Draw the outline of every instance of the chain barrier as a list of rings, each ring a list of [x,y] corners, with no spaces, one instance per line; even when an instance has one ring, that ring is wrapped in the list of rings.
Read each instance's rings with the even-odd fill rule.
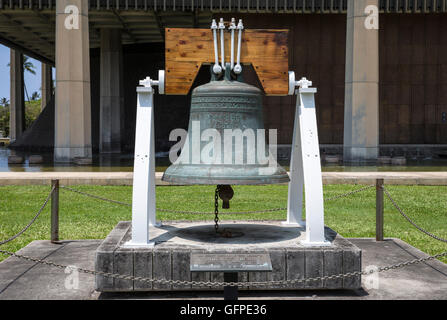
[[[89,197],[104,201],[122,205],[127,206],[132,206],[131,204],[115,200],[110,199],[95,195],[84,192],[68,187],[64,186],[60,186],[60,188],[76,193]],[[277,208],[260,210],[249,211],[233,212],[222,212],[217,214],[228,215],[239,215],[248,214],[269,213],[273,212],[286,211],[287,209],[286,207]],[[157,208],[156,210],[160,212],[168,213],[181,214],[204,215],[211,214],[216,214],[216,212],[185,211],[180,210],[176,210],[166,209]],[[375,187],[375,185],[369,185],[359,189],[335,196],[330,198],[324,199],[325,202],[335,200],[355,194]]]
[[[391,202],[392,204],[403,217],[412,225],[417,229],[423,233],[427,235],[432,238],[442,242],[447,243],[447,239],[442,238],[435,235],[427,231],[412,221],[403,211],[398,204],[397,204],[388,191],[384,186],[383,189],[386,195]]]
[[[221,282],[199,281],[188,281],[176,280],[156,279],[111,273],[80,268],[77,268],[78,271],[87,274],[96,275],[125,280],[129,280],[143,282],[164,284],[167,285],[213,287],[232,286],[246,287],[249,286],[273,286],[290,285],[318,281],[323,281],[355,277],[399,269],[407,266],[421,263],[447,256],[447,252],[443,252],[432,256],[412,260],[384,267],[381,267],[376,270],[351,272],[352,273],[341,274],[310,278],[285,280],[254,282]],[[0,253],[21,259],[66,270],[67,266],[42,259],[35,258],[3,250],[0,249]],[[399,213],[407,219],[412,225],[425,234],[435,239],[443,242],[447,242],[447,240],[436,236],[418,226],[407,216],[397,204],[386,189],[383,188],[385,193]],[[22,234],[34,223],[49,201],[56,187],[53,187],[40,209],[27,226],[14,236],[1,242],[0,245],[10,242]],[[68,187],[61,187],[65,189],[94,198],[119,204],[130,205],[123,202],[112,200],[82,192]],[[327,201],[336,199],[363,191],[375,186],[371,185],[351,192],[328,199]],[[214,194],[218,196],[218,188]]]
[[[229,286],[247,287],[250,286],[281,286],[305,283],[316,281],[323,281],[341,279],[362,276],[362,275],[366,276],[375,273],[379,273],[402,268],[407,266],[421,263],[447,256],[447,251],[436,255],[412,260],[384,267],[381,267],[376,270],[364,271],[358,271],[349,273],[310,278],[284,280],[253,282],[222,282],[200,281],[192,281],[174,280],[158,279],[111,273],[80,268],[77,268],[77,271],[87,274],[103,276],[105,277],[118,279],[160,284],[182,286],[218,287]],[[14,253],[3,250],[0,249],[0,253],[21,259],[38,263],[66,270],[67,266],[48,261]]]
[[[32,219],[31,220],[23,229],[13,236],[5,240],[1,241],[0,242],[0,246],[12,241],[18,237],[26,231],[37,219],[40,215],[43,210],[46,206],[50,199],[55,189],[55,187],[53,187],[47,197],[44,203],[43,204]]]
[[[359,189],[349,192],[335,196],[330,198],[324,199],[325,202],[330,201],[336,200],[342,198],[347,197],[354,194],[360,193],[360,192],[368,190],[375,187],[375,185],[370,185],[363,187]]]
[[[102,197],[84,192],[78,190],[65,186],[60,186],[61,189],[63,189],[79,194],[89,197],[104,201],[131,207],[132,205],[128,203],[123,202]]]

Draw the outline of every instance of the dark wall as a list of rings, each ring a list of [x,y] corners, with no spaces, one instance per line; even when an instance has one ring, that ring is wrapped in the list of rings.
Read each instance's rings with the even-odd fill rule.
[[[139,86],[139,81],[149,76],[154,79],[158,79],[158,70],[164,68],[163,57],[164,47],[160,44],[154,44],[152,45],[136,45],[124,46],[123,51],[124,88],[124,101],[125,117],[124,121],[125,125],[125,130],[123,134],[123,146],[125,150],[132,148],[135,140],[136,106],[136,87]],[[160,95],[156,94],[154,97],[155,107],[155,124],[160,123],[160,114],[165,112],[164,106],[160,104]],[[155,125],[156,135],[165,126]]]
[[[382,14],[380,18],[380,144],[432,144],[447,143],[447,120],[443,120],[442,112],[447,112],[447,14],[432,14],[428,15]],[[217,16],[229,20],[232,16],[244,19],[245,28],[285,28],[290,30],[289,47],[289,65],[299,78],[304,76],[313,81],[313,85],[319,89],[316,98],[320,144],[343,144],[346,16],[342,14],[321,15],[317,14],[298,15],[235,14]],[[135,136],[136,104],[136,87],[139,81],[147,76],[158,77],[158,69],[164,69],[164,44],[142,44],[123,47],[124,60],[125,128],[123,135],[123,150],[133,150]],[[167,151],[173,143],[168,141],[169,133],[176,128],[187,128],[189,118],[190,96],[169,96],[155,94],[156,151]],[[265,128],[278,129],[278,143],[291,144],[296,97],[265,97],[264,102]],[[99,136],[99,50],[92,50],[92,124],[93,146],[97,148]],[[192,88],[209,81],[209,70],[207,66],[203,66]],[[244,68],[246,82],[260,86],[252,68]]]
[[[297,78],[305,77],[313,81],[313,85],[319,89],[316,98],[320,144],[343,144],[344,102],[346,16],[342,14],[321,15],[315,14],[303,15],[283,14],[279,15],[259,14],[231,14],[222,16],[228,21],[231,17],[242,18],[246,28],[253,29],[269,28],[274,29],[290,29],[289,44],[289,60],[290,70],[295,71]],[[296,97],[293,97],[265,97],[264,102],[264,116],[266,128],[278,129],[278,144],[291,144],[293,131]],[[222,15],[216,15],[216,19]]]
[[[99,124],[100,102],[100,49],[90,49],[90,69],[91,91],[91,120],[92,126],[91,130],[92,134],[92,152],[99,152]]]
[[[307,76],[320,91],[316,97],[320,138],[321,144],[343,143],[344,74],[345,54],[345,32],[346,24],[344,15],[291,15],[243,14],[236,17],[244,19],[245,28],[290,28],[290,69],[295,71],[298,77]],[[136,113],[136,88],[141,80],[147,76],[158,77],[158,69],[164,69],[164,44],[142,44],[125,46],[123,50],[124,60],[125,128],[123,135],[123,150],[132,152],[134,144]],[[189,118],[190,96],[169,96],[155,94],[155,130],[157,151],[167,151],[173,143],[168,141],[169,133],[176,128],[187,129]],[[264,116],[266,129],[278,129],[278,144],[291,144],[296,97],[265,97],[264,102]],[[92,96],[92,125],[93,144],[97,149],[99,138],[99,50],[92,50]],[[192,88],[209,81],[209,66],[203,66]],[[244,77],[246,82],[259,86],[259,81],[251,68],[244,68]]]
[[[123,146],[125,151],[132,151],[134,147],[135,135],[136,113],[136,88],[141,80],[148,76],[154,78],[158,78],[158,70],[165,70],[164,51],[164,44],[127,45],[123,48],[124,64],[125,128],[123,135]],[[161,95],[157,94],[154,96],[155,110],[155,129],[156,151],[168,151],[175,142],[169,142],[169,135],[172,130],[179,128],[188,129],[189,116],[191,97],[191,93],[194,88],[210,81],[210,66],[204,64],[198,74],[191,89],[189,94],[185,96],[167,95]],[[252,68],[245,68],[244,75],[248,80],[247,82],[260,86],[254,74]]]
[[[124,112],[124,129],[122,133],[122,148],[124,152],[132,152],[134,148],[135,136],[136,112],[136,97],[137,99],[136,87],[139,86],[139,81],[147,77],[158,79],[158,70],[164,70],[164,44],[157,44],[128,45],[123,47],[123,62]],[[187,96],[168,96],[155,94],[154,98],[155,108],[155,123],[156,147],[157,151],[169,149],[169,142],[168,140],[170,131],[175,128],[187,128],[189,112],[189,101]],[[100,49],[91,49],[91,62],[92,118],[92,136],[94,151],[98,152],[99,142],[100,83]]]
[[[145,44],[143,45],[137,45],[125,46],[123,51],[124,57],[124,82],[125,104],[125,121],[124,144],[125,150],[133,150],[135,138],[136,108],[136,88],[139,84],[139,81],[149,76],[154,79],[158,79],[158,70],[165,70],[164,53],[164,44]],[[169,133],[176,128],[182,128],[187,129],[189,117],[189,110],[190,98],[187,96],[170,96],[157,94],[154,96],[155,110],[155,125],[156,147],[157,151],[167,151],[172,143],[169,143]]]
[[[380,15],[380,144],[447,144],[447,119],[443,121],[443,112],[447,113],[447,14],[417,14],[413,15],[393,14]]]

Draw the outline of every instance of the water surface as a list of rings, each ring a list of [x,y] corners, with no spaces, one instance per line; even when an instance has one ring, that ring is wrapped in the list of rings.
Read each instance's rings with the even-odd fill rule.
[[[40,153],[44,159],[44,163],[36,165],[32,164],[30,165],[28,161],[29,156],[37,153],[31,153],[11,151],[5,147],[0,147],[0,172],[96,172],[129,172],[133,171],[133,154],[107,155],[94,156],[92,165],[84,166],[74,164],[56,163],[53,162],[53,157],[51,153],[44,154]],[[437,159],[432,159],[408,160],[406,166],[398,166],[352,165],[348,166],[344,165],[328,164],[324,164],[322,168],[323,172],[382,172],[386,171],[401,172],[412,172],[417,171],[432,172],[447,171],[447,158],[441,158]],[[163,152],[156,160],[157,171],[163,172],[170,164],[169,160]],[[22,156],[26,159],[24,163],[19,165],[8,165],[8,156],[13,152]],[[281,165],[288,169],[289,165],[289,161],[279,161]]]

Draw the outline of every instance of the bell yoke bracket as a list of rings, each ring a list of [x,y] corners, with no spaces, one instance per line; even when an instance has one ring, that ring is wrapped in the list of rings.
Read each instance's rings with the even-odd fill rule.
[[[302,89],[301,92],[316,93],[316,88],[309,88],[311,87],[313,83],[304,77],[299,81],[295,81],[295,72],[291,71],[289,71],[289,90],[288,95],[294,95],[296,92],[297,94],[296,89],[298,88]]]
[[[218,25],[215,19],[212,20],[211,29],[213,32],[213,37],[215,61],[214,65],[212,69],[214,74],[219,75],[228,67],[225,58],[225,39],[224,35],[225,25],[223,18],[220,18]],[[236,18],[232,18],[230,23],[228,29],[231,33],[230,56],[230,70],[234,72],[237,75],[241,74],[242,70],[241,61],[241,54],[242,32],[244,28],[243,23],[241,18],[236,26]],[[235,31],[238,30],[238,43],[236,61],[236,66],[234,59],[234,49]],[[219,65],[218,45],[217,32],[218,28],[220,30],[221,60],[221,65]]]
[[[150,77],[146,77],[145,79],[139,81],[139,85],[143,87],[137,87],[137,92],[154,92],[151,90],[153,90],[152,86],[158,86],[158,90],[159,94],[164,94],[165,92],[165,71],[163,70],[159,70],[158,75],[158,80],[151,79]]]

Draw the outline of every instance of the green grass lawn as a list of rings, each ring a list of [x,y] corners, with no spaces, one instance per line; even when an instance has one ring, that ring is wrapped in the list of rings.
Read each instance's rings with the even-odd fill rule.
[[[60,239],[104,239],[118,222],[131,219],[131,208],[93,199],[61,189],[60,194]],[[440,237],[447,238],[447,187],[403,186],[386,186],[396,201],[417,224]],[[325,223],[345,237],[375,237],[375,188],[347,197],[325,203]],[[6,239],[21,230],[31,219],[43,202],[49,191],[49,186],[9,186],[0,188],[0,240]],[[214,186],[163,187],[157,188],[157,208],[167,209],[212,212],[214,201]],[[234,186],[235,195],[231,203],[231,211],[246,211],[286,207],[287,199],[287,185],[275,185],[273,186]],[[399,238],[429,254],[435,254],[447,250],[447,244],[432,239],[417,230],[401,217],[388,200],[385,200],[385,236]],[[50,205],[47,206],[41,216],[27,232],[14,241],[2,246],[3,250],[16,251],[36,239],[50,239]],[[76,186],[75,189],[112,199],[130,203],[133,188],[125,186]],[[221,217],[226,220],[285,220],[286,212],[243,215],[227,215]],[[158,213],[157,218],[163,220],[208,220],[212,224],[213,214],[195,215],[163,213]],[[329,198],[346,192],[358,189],[362,186],[344,185],[329,185],[324,187],[325,197]],[[0,261],[7,257],[0,255]]]

